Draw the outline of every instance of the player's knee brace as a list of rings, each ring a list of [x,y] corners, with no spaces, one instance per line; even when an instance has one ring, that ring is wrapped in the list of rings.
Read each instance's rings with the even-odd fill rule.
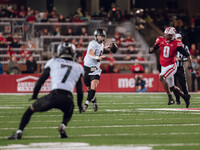
[[[93,98],[96,92],[96,90],[92,90],[92,88],[88,93],[87,100],[91,101]]]

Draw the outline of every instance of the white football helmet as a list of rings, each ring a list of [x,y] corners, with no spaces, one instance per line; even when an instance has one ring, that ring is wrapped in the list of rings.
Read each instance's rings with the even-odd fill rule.
[[[94,38],[97,42],[101,44],[101,43],[105,41],[106,37],[106,32],[102,29],[96,29],[94,32]],[[103,37],[103,41],[99,41],[97,38],[98,35]]]
[[[64,42],[63,44],[62,42],[61,48],[57,50],[57,56],[61,58],[67,58],[73,60],[75,59],[76,55],[76,46],[75,48],[74,44],[66,42]]]
[[[182,40],[182,35],[178,33],[176,35],[176,39],[181,38]]]
[[[175,39],[176,35],[176,29],[173,27],[167,27],[164,32],[164,36],[166,39],[167,40],[171,41]]]

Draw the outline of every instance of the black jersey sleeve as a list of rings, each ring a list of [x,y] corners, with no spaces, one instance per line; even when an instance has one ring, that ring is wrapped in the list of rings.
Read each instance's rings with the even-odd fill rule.
[[[37,99],[37,96],[41,88],[44,83],[48,78],[50,73],[50,68],[46,68],[46,70],[45,68],[43,73],[38,80],[34,88],[33,95],[32,94],[32,99]]]
[[[77,98],[77,104],[80,109],[82,106],[83,94],[82,81],[82,74],[76,84]]]
[[[159,44],[153,45],[150,49],[149,47],[149,54],[151,54],[155,52],[155,51],[159,49],[159,45],[161,43],[157,43]]]

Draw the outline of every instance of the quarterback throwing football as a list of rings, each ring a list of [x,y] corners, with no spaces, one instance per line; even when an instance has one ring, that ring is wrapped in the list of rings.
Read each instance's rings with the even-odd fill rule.
[[[168,95],[169,100],[168,105],[174,104],[175,102],[173,98],[172,99],[171,91],[175,92],[183,98],[186,104],[186,108],[188,108],[190,104],[190,95],[188,94],[184,94],[178,87],[174,85],[174,74],[176,73],[177,69],[176,63],[175,61],[175,57],[178,51],[185,56],[188,60],[189,65],[188,69],[191,71],[193,71],[192,64],[189,53],[183,49],[182,44],[183,43],[179,40],[176,40],[175,37],[176,33],[176,29],[173,27],[167,27],[164,32],[164,37],[159,37],[157,38],[155,43],[154,46],[149,49],[149,53],[153,53],[154,52],[158,49],[160,50],[160,58],[161,72],[159,76],[159,78],[163,86],[163,87]]]
[[[106,57],[103,55],[103,51],[105,50],[109,50],[114,53],[116,53],[117,49],[117,46],[113,43],[110,44],[106,47],[104,47],[104,43],[106,38],[106,32],[102,29],[96,29],[94,33],[94,40],[91,41],[88,46],[86,55],[84,59],[84,68],[85,72],[84,77],[84,82],[87,89],[88,94],[86,102],[86,103],[83,105],[82,110],[84,113],[88,107],[90,102],[92,102],[94,111],[97,111],[98,109],[97,105],[97,101],[95,97],[96,89],[99,83],[100,77],[102,71],[100,68],[101,60],[102,60]]]

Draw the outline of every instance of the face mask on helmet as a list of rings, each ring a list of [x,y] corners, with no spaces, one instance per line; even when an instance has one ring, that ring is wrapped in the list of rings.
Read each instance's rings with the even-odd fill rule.
[[[76,49],[74,45],[70,43],[62,43],[61,47],[62,48],[58,49],[57,54],[57,56],[61,58],[65,58],[71,60],[75,61],[74,60],[76,55]]]
[[[94,39],[100,44],[105,41],[106,37],[106,32],[102,29],[97,29],[96,31],[95,29],[94,35]],[[100,38],[97,38],[97,36],[101,36],[103,38],[98,39]],[[102,39],[102,40],[101,41],[101,39]]]
[[[164,36],[167,41],[169,42],[174,40],[176,35],[176,29],[173,27],[167,27],[164,32]]]

